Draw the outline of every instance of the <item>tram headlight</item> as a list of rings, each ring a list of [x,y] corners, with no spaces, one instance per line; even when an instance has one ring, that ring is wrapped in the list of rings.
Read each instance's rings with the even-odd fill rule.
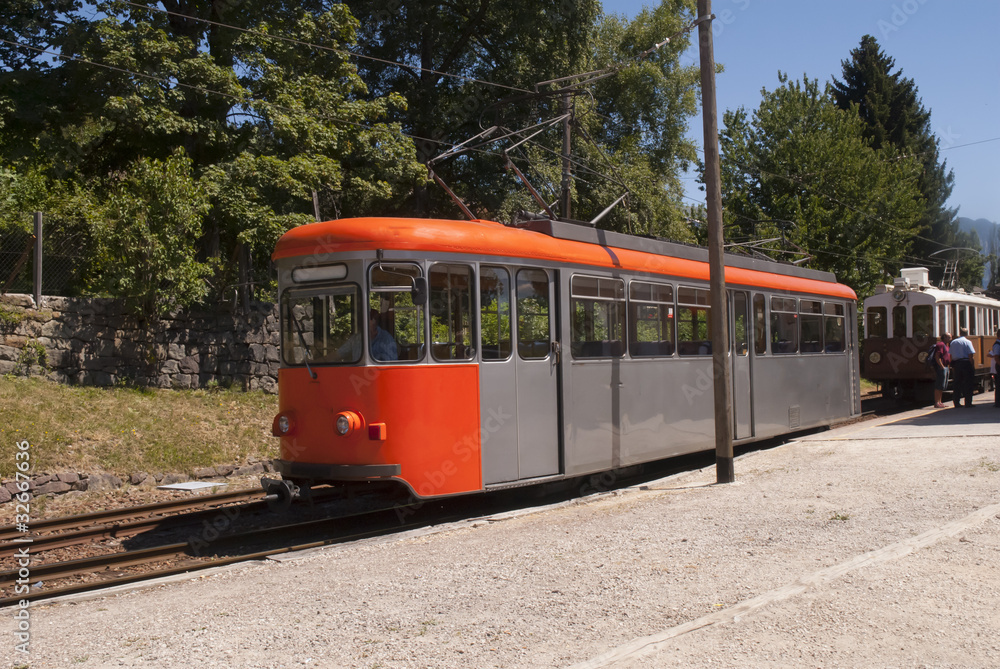
[[[336,426],[337,432],[341,435],[346,435],[350,430],[350,422],[346,415],[339,415],[336,422]]]
[[[345,411],[338,414],[335,421],[335,428],[337,433],[342,436],[346,436],[363,426],[363,421],[360,415],[352,411]]]
[[[282,412],[274,417],[272,424],[272,435],[276,437],[281,437],[288,436],[294,431],[295,425],[294,414],[291,412]]]
[[[878,364],[881,359],[881,354],[877,352],[872,352],[869,356],[869,362],[873,364]]]

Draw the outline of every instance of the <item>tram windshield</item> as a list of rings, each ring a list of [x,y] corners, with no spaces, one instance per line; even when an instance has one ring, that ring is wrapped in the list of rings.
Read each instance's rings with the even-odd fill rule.
[[[333,287],[285,290],[281,302],[282,326],[282,355],[287,365],[300,365],[320,363],[355,363],[360,360],[363,349],[361,329],[362,325],[359,308],[361,302],[359,289],[354,284]]]

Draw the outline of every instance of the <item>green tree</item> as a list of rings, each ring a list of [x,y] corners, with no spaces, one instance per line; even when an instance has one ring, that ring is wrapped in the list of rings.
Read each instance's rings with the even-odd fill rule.
[[[919,163],[913,158],[901,158],[895,153],[878,152],[867,143],[859,116],[838,109],[817,80],[789,81],[787,76],[779,73],[780,86],[773,91],[763,91],[763,101],[750,117],[744,109],[726,112],[721,136],[721,165],[724,214],[729,240],[753,242],[758,250],[786,260],[788,251],[798,249],[810,267],[830,271],[861,295],[870,294],[876,285],[884,282],[885,272],[896,272],[918,228],[923,202],[918,187]]]
[[[974,237],[961,233],[956,217],[957,210],[946,206],[954,185],[954,174],[940,157],[940,144],[931,127],[931,112],[922,105],[914,80],[903,77],[902,70],[894,71],[895,61],[882,51],[876,39],[870,35],[864,35],[858,48],[852,50],[849,60],[842,61],[843,82],[833,79],[832,94],[836,105],[843,110],[853,110],[864,123],[864,135],[874,149],[902,156],[912,156],[918,159],[922,168],[918,176],[918,185],[924,201],[924,211],[920,220],[919,236],[913,239],[911,254],[931,266],[934,280],[940,281],[944,266],[930,255],[945,248],[975,244],[974,248],[979,248]],[[959,267],[963,284],[978,285],[982,278],[982,259],[967,255]]]
[[[203,217],[209,206],[208,195],[194,178],[191,161],[180,153],[165,160],[141,159],[132,164],[126,173],[113,178],[103,221],[96,234],[97,261],[104,271],[98,272],[96,287],[103,292],[122,297],[134,313],[148,320],[156,319],[171,309],[188,306],[202,298],[208,290],[207,279],[212,265],[195,260],[196,243],[200,236]]]
[[[116,196],[116,177],[142,161],[169,161],[180,149],[191,162],[192,177],[211,199],[200,220],[201,233],[191,252],[202,259],[217,259],[211,283],[218,292],[237,281],[237,260],[252,257],[258,276],[265,276],[273,243],[283,231],[314,219],[314,192],[323,217],[377,214],[391,209],[425,178],[411,143],[387,117],[406,107],[402,96],[369,96],[346,49],[353,44],[357,24],[343,4],[324,1],[293,2],[174,0],[162,4],[170,13],[112,0],[89,5],[65,3],[57,17],[25,26],[9,17],[0,18],[0,31],[17,32],[24,44],[43,44],[77,60],[28,59],[0,74],[0,166],[21,174],[39,173],[65,190],[83,189],[100,202]],[[1,55],[8,64],[25,49]],[[92,285],[129,285],[124,279]],[[27,3],[38,10],[49,5],[38,0]],[[103,266],[100,271],[115,272],[115,266]]]
[[[417,137],[418,156],[422,162],[492,126],[517,130],[562,114],[563,97],[556,84],[535,89],[537,83],[579,73],[618,67],[619,73],[574,89],[573,154],[575,159],[572,218],[591,219],[628,190],[632,196],[600,223],[602,227],[690,239],[681,211],[679,174],[696,153],[686,138],[687,118],[696,112],[698,68],[680,65],[680,56],[690,43],[687,34],[676,35],[694,18],[694,0],[665,0],[630,21],[620,16],[602,14],[596,0],[582,0],[505,3],[494,0],[465,0],[443,4],[417,0],[389,0],[377,4],[347,0],[361,24],[360,37],[367,54],[408,66],[361,60],[358,65],[372,96],[396,91],[407,97],[408,109],[393,116]],[[507,170],[499,151],[513,142],[491,144],[433,167],[477,215],[506,220],[522,209],[539,209],[518,179]],[[554,126],[510,155],[547,201],[557,200],[561,181],[562,129]],[[406,208],[424,215],[456,216],[456,207],[440,188],[418,189]],[[643,53],[672,35],[674,39],[653,54]],[[487,80],[496,87],[469,79]],[[443,71],[466,79],[445,76]]]

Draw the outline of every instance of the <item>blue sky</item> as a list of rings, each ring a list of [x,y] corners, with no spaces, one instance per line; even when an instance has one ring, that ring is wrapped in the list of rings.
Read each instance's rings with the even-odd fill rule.
[[[957,215],[1000,222],[1000,31],[1000,0],[713,0],[715,59],[726,68],[716,79],[720,123],[724,111],[742,106],[752,112],[761,102],[761,88],[774,89],[778,84],[777,74],[780,70],[799,80],[804,75],[822,82],[841,77],[841,65],[865,34],[872,34],[906,77],[914,80],[924,107],[931,111],[931,123],[943,150],[941,154],[956,177],[949,206],[960,208]],[[605,11],[633,16],[644,6],[656,4],[639,0],[604,0]],[[701,146],[701,118],[692,119],[691,133]],[[694,180],[689,180],[688,197],[704,202]],[[697,59],[696,47],[686,57]]]

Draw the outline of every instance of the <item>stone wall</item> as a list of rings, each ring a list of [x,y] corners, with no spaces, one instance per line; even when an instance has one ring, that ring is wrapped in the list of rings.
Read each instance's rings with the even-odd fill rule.
[[[123,311],[120,304],[113,299],[47,297],[36,307],[31,296],[23,295],[0,295],[0,374],[15,373],[43,374],[56,381],[84,385],[108,386],[122,384],[170,388],[196,388],[215,383],[274,393],[277,389],[279,329],[277,305],[269,303],[251,303],[249,313],[205,312],[194,311],[172,313],[154,325],[141,324]],[[46,365],[36,364],[43,348]]]

